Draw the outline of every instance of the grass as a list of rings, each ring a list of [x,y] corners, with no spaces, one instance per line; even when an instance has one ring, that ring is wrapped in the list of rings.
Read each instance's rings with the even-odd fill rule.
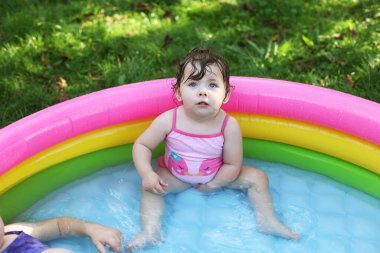
[[[336,89],[375,101],[380,103],[380,29],[380,5],[378,1],[362,0],[333,0],[329,1],[271,0],[242,1],[234,0],[213,1],[209,0],[197,1],[183,0],[157,1],[99,0],[94,1],[44,0],[1,0],[0,8],[0,128],[32,113],[62,101],[101,89],[128,83],[174,76],[177,62],[192,48],[198,46],[208,46],[226,57],[230,64],[232,75],[267,77],[294,81]]]

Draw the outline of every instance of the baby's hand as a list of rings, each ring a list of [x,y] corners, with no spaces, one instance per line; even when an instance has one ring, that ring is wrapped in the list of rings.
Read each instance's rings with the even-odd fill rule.
[[[202,192],[210,192],[220,189],[220,186],[217,185],[211,181],[211,182],[204,184],[200,184],[196,186],[196,189]]]
[[[144,176],[142,179],[142,185],[143,189],[152,193],[162,195],[160,194],[164,194],[166,189],[167,185],[159,176],[158,174],[153,171],[144,175]]]

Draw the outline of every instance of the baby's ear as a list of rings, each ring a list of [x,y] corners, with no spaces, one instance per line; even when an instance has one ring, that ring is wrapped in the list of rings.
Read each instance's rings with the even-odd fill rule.
[[[225,104],[229,101],[231,93],[230,90],[225,96],[224,101],[223,99],[223,104]]]
[[[178,88],[175,92],[176,99],[179,101],[183,101],[182,100],[179,89]]]

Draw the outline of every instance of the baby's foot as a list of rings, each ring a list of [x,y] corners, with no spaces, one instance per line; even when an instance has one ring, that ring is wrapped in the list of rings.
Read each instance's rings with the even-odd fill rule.
[[[160,233],[158,233],[154,234],[143,231],[142,231],[133,238],[125,247],[127,252],[131,252],[149,245],[156,244],[162,241],[162,237]]]
[[[286,239],[296,240],[300,239],[300,235],[287,227],[283,224],[279,222],[275,222],[271,223],[267,222],[267,223],[258,224],[258,230],[263,233],[282,237]]]

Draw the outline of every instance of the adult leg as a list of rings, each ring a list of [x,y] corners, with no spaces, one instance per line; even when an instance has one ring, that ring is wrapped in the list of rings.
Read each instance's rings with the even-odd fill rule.
[[[280,236],[289,239],[299,239],[299,235],[280,222],[276,216],[272,202],[272,198],[268,188],[269,183],[266,174],[262,171],[251,167],[243,166],[241,172],[238,178],[232,183],[227,187],[235,189],[248,189],[248,197],[253,207],[255,213],[256,219],[257,227],[259,231],[265,233]]]
[[[142,189],[142,193],[140,210],[141,226],[141,232],[138,234],[127,244],[126,249],[128,251],[134,250],[142,247],[148,244],[156,243],[162,240],[161,231],[161,218],[164,212],[164,202],[163,195],[158,195]],[[180,192],[188,189],[190,185],[181,181],[172,175],[167,169],[163,168],[158,168],[156,172],[168,185],[166,189],[165,194],[170,193]]]

